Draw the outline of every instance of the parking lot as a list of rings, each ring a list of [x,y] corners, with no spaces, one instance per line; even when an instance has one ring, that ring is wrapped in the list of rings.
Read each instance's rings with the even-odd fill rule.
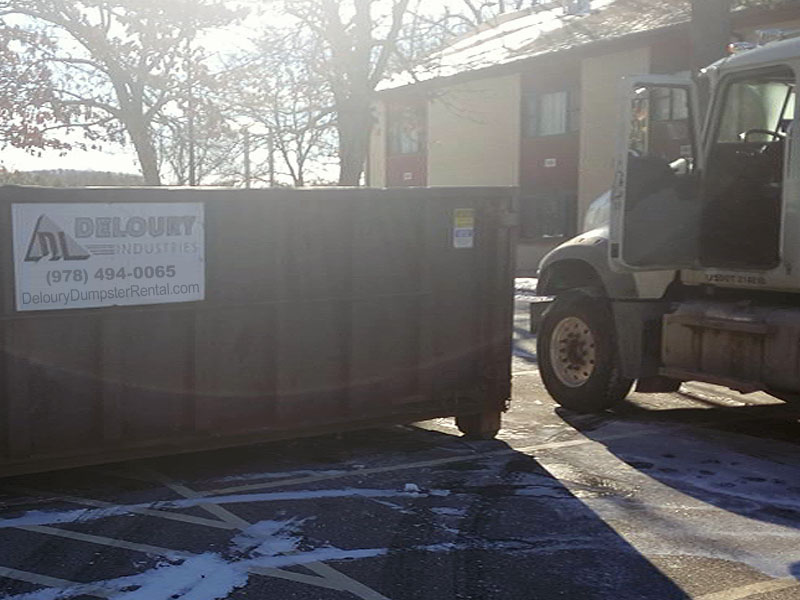
[[[607,599],[784,600],[800,598],[800,410],[758,395],[743,397],[709,385],[685,385],[679,394],[634,396],[625,404],[603,416],[579,416],[557,408],[542,388],[536,367],[534,340],[528,335],[524,293],[519,296],[514,347],[514,399],[496,441],[465,441],[448,419],[396,427],[12,478],[0,482],[0,598],[40,600],[60,598],[187,599],[487,599]]]

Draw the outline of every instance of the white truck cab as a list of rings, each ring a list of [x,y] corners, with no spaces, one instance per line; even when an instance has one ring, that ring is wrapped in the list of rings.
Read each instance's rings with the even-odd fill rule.
[[[720,384],[745,392],[763,390],[785,400],[800,399],[800,126],[796,126],[796,90],[800,64],[800,39],[787,39],[731,56],[705,69],[709,106],[701,116],[697,89],[689,77],[647,75],[623,80],[620,133],[616,154],[609,227],[587,232],[550,252],[541,262],[538,295],[553,297],[538,326],[538,356],[543,380],[550,394],[563,405],[579,411],[603,410],[627,394],[635,380],[639,391],[674,391],[682,381],[697,380]]]

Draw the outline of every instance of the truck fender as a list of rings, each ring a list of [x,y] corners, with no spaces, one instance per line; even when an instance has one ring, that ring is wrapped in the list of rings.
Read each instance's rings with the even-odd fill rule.
[[[659,320],[668,308],[668,303],[662,299],[649,299],[643,302],[638,291],[635,276],[629,273],[619,273],[611,271],[608,265],[608,241],[605,228],[583,234],[558,247],[545,256],[540,264],[539,279],[537,286],[537,296],[552,296],[569,289],[581,289],[584,293],[606,297],[610,302],[615,324],[614,328],[622,375],[632,379],[657,376],[659,362],[658,355],[660,336]]]
[[[612,272],[608,265],[608,245],[607,228],[601,228],[580,235],[554,249],[543,258],[539,267],[539,280],[537,284],[537,295],[542,296],[554,295],[562,290],[579,287],[599,287],[609,299],[622,298],[637,298],[637,286],[633,274]]]

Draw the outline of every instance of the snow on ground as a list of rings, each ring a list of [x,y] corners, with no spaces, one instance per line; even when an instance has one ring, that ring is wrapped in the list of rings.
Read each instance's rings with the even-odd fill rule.
[[[431,529],[425,540],[396,549],[376,543],[347,547],[314,534],[313,503],[305,515],[260,521],[235,534],[223,549],[188,555],[166,555],[152,567],[135,575],[117,577],[63,590],[52,588],[9,596],[5,600],[58,600],[90,595],[93,588],[116,600],[221,600],[247,584],[253,572],[326,562],[384,557],[396,552],[444,554],[478,550],[523,555],[527,561],[581,549],[595,549],[615,538],[597,532],[596,514],[644,556],[702,557],[747,564],[772,577],[788,577],[800,562],[796,541],[800,499],[796,486],[800,451],[792,445],[776,442],[753,443],[753,438],[732,433],[689,430],[671,425],[612,422],[583,433],[599,443],[561,449],[555,454],[538,453],[536,460],[546,471],[520,471],[502,482],[503,492],[522,514],[546,501],[551,519],[562,514],[565,522],[579,517],[574,531],[552,532],[535,524],[504,539],[463,534],[462,522],[473,504],[453,505],[474,494],[480,496],[499,481],[496,473],[509,473],[504,458],[489,458],[480,469],[466,471],[464,482],[453,489],[426,489],[424,477],[417,483],[394,482],[394,488],[340,488],[220,495],[87,510],[32,511],[0,521],[0,528],[32,524],[80,523],[126,513],[131,508],[171,509],[192,508],[212,501],[217,506],[273,502],[330,499],[368,500],[397,513],[414,509],[409,500],[427,499],[421,511],[429,515]],[[752,552],[753,541],[758,540],[759,553]]]
[[[190,498],[149,503],[141,503],[103,508],[95,508],[64,511],[27,511],[16,517],[0,519],[0,529],[40,525],[76,523],[129,514],[137,509],[182,509],[200,506],[212,502],[217,505],[255,503],[281,501],[294,501],[361,497],[366,498],[388,498],[417,497],[422,492],[405,490],[379,489],[346,488],[339,489],[304,490],[224,495],[219,496]],[[423,493],[432,496],[447,496],[450,492],[446,490],[428,490]]]
[[[525,300],[536,296],[536,286],[539,279],[533,278],[515,278],[515,299],[520,300]]]
[[[543,461],[543,466],[577,498],[607,522],[614,525],[637,550],[648,556],[686,555],[745,563],[771,577],[789,577],[800,562],[800,550],[797,545],[800,498],[797,487],[800,452],[792,445],[775,442],[760,442],[754,446],[752,437],[730,433],[688,430],[666,425],[653,426],[652,435],[624,436],[630,425],[611,423],[591,432],[591,438],[602,440],[609,453],[593,453],[590,467],[578,450],[565,452],[555,461]],[[528,483],[541,485],[541,478],[532,477]]]

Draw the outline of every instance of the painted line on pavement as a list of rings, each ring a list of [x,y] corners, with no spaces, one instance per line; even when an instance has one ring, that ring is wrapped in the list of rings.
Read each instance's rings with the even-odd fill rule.
[[[742,600],[753,596],[770,592],[796,588],[800,588],[800,582],[795,579],[778,579],[769,581],[755,583],[695,597],[695,600]]]
[[[663,431],[665,426],[648,426],[641,427],[635,431],[631,431],[596,440],[583,437],[579,439],[560,442],[550,442],[528,446],[512,447],[487,452],[433,459],[380,467],[367,468],[341,473],[302,477],[220,488],[199,492],[201,497],[233,494],[251,491],[263,490],[281,487],[341,479],[354,476],[359,476],[389,473],[397,471],[440,466],[449,464],[494,458],[521,453],[530,455],[536,452],[590,444],[601,444],[605,442],[645,435],[656,429]]]
[[[177,494],[188,499],[195,499],[201,497],[198,493],[184,485],[175,481],[160,473],[150,468],[140,466],[139,469],[146,475],[152,477],[154,481],[163,485]],[[197,506],[219,519],[219,520],[239,529],[244,530],[250,527],[251,523],[228,510],[212,502],[200,504]]]
[[[302,577],[296,577],[296,573],[275,569],[268,569],[256,573],[273,577],[278,573],[281,579],[287,579],[313,586],[328,589],[336,589],[350,593],[364,600],[390,600],[378,592],[321,562],[312,562],[304,566],[319,575],[319,577],[306,576]],[[204,496],[185,485],[177,482],[159,472],[147,467],[142,467],[138,470],[147,475],[153,476],[155,480],[188,499],[196,499]],[[210,499],[208,503],[198,505],[212,514],[233,525],[237,525],[242,530],[248,529],[252,524],[234,514]]]
[[[187,558],[195,556],[193,553],[159,547],[151,545],[127,541],[109,537],[101,536],[52,527],[42,526],[24,526],[17,529],[36,533],[95,544],[114,548],[130,550],[156,556],[163,556],[169,558]]]
[[[100,588],[93,584],[85,584],[25,571],[4,567],[0,567],[0,577],[16,580],[47,587],[78,592],[82,595],[93,596],[103,598],[112,598],[117,592]]]
[[[243,524],[249,524],[220,506],[213,503],[213,495],[302,484],[319,481],[339,479],[353,475],[361,476],[493,458],[518,453],[532,454],[542,451],[591,444],[601,445],[609,441],[645,435],[655,429],[685,429],[697,424],[666,427],[659,424],[641,426],[635,430],[595,440],[584,437],[561,442],[553,442],[487,452],[365,469],[344,473],[296,478],[242,486],[236,486],[203,492],[197,492],[164,477],[162,483],[180,495],[193,498],[212,496],[206,507],[214,506]],[[314,586],[351,592],[363,600],[388,600],[385,596],[322,563],[309,563],[304,566],[322,576],[317,577],[271,568],[250,568],[251,573],[286,579]],[[179,553],[187,555],[178,551],[63,530],[39,526],[30,526],[23,529],[105,545],[125,548],[151,554],[167,555]],[[800,585],[796,580],[779,580],[749,585],[699,597],[695,600],[740,600],[756,594],[785,589]],[[50,587],[75,589],[87,585],[13,569],[0,567],[0,576]],[[160,511],[136,508],[129,512],[146,512],[162,518],[186,516]],[[87,587],[82,593],[107,598],[111,592],[98,587]],[[80,500],[84,504],[106,507],[119,506],[105,502],[59,496],[68,501]],[[240,529],[230,522],[220,524],[227,529]],[[206,524],[221,525],[215,521],[201,519]]]
[[[390,600],[375,590],[353,579],[328,565],[320,562],[306,564],[305,567],[313,571],[325,579],[334,583],[340,583],[342,591],[347,591],[363,600]]]
[[[47,535],[96,544],[102,546],[124,549],[149,555],[173,559],[178,558],[186,559],[198,556],[194,553],[132,542],[44,526],[26,526],[18,529]],[[273,577],[322,588],[348,592],[350,586],[344,577],[322,577],[302,574],[275,568],[253,566],[248,568],[249,572],[257,575]],[[14,569],[0,567],[0,576],[54,588],[69,590],[75,594],[99,595],[101,597],[111,597],[111,593],[99,588],[103,593],[95,594],[90,591],[83,591],[80,586],[93,584],[82,584],[52,577],[30,573]],[[303,565],[312,570],[320,563],[310,563]],[[364,600],[370,600],[377,596],[363,595]]]
[[[184,523],[228,530],[237,529],[236,526],[214,519],[210,519],[163,510],[151,509],[136,507],[130,507],[125,510],[131,513]],[[119,508],[123,505],[97,500],[65,495],[60,495],[56,497],[48,496],[48,497],[70,503],[98,508]],[[31,496],[44,497],[45,493],[39,490],[15,486],[9,486],[4,489]]]
[[[340,591],[345,591],[341,586],[340,582],[330,580],[326,578],[298,573],[275,568],[261,567],[251,567],[248,572],[258,575],[286,580],[309,585],[320,588],[329,589]],[[314,563],[302,565],[310,569]]]

